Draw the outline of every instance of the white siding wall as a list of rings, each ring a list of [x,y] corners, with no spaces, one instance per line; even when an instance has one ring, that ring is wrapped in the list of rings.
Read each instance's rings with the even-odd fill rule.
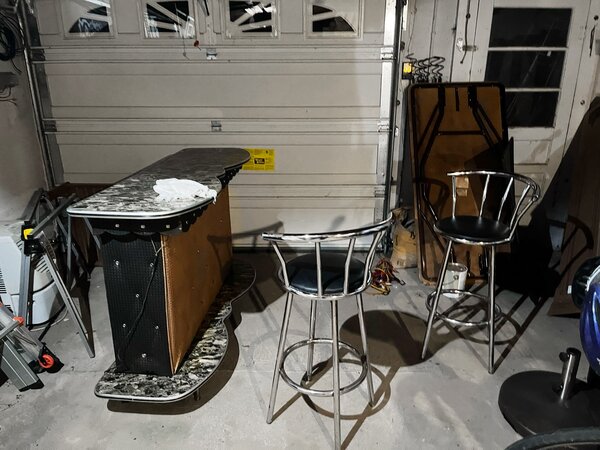
[[[405,55],[411,54],[418,59],[422,59],[433,56],[440,56],[445,58],[443,74],[443,81],[449,81],[451,76],[451,65],[454,49],[454,29],[456,25],[456,19],[458,0],[408,0],[407,30],[404,32],[403,39],[405,43]]]
[[[446,58],[443,81],[469,81],[451,71],[456,38],[457,14],[459,0],[408,0],[408,29],[402,38],[406,45],[404,55],[411,53],[418,59],[434,56],[442,56]],[[534,134],[528,135],[515,135],[515,170],[532,177],[542,186],[546,186],[553,175],[559,161],[550,162],[551,145],[550,141],[541,139]],[[596,57],[588,55],[589,41],[585,40],[579,71],[576,77],[577,88],[574,94],[573,106],[567,118],[571,122],[556,124],[560,129],[568,130],[566,144],[561,146],[561,151],[568,148],[573,135],[588,107],[593,95],[600,95],[600,65],[590,64],[590,60],[596,61]],[[595,23],[593,17],[600,13],[600,1],[592,0],[590,13],[584,20],[571,25],[578,30],[585,29],[586,40]],[[476,9],[478,1],[472,0],[471,7]],[[471,22],[468,28],[472,31],[476,25]],[[465,35],[460,29],[458,36]],[[490,0],[479,0],[481,4]],[[472,18],[477,16],[472,10]],[[509,129],[509,136],[513,135]],[[567,82],[573,83],[574,79]]]
[[[600,96],[600,61],[599,63],[596,70],[596,79],[595,84],[594,93],[596,96]],[[596,39],[596,46],[600,46],[600,41]],[[597,48],[596,51],[600,51],[600,48]]]
[[[16,104],[9,102],[0,102],[0,220],[11,220],[20,216],[34,190],[41,187],[45,187],[45,182],[40,148],[36,135],[27,78],[22,58],[17,58],[15,62],[23,71],[17,87],[12,88],[12,97]],[[12,65],[8,62],[0,62],[0,72],[14,72]]]

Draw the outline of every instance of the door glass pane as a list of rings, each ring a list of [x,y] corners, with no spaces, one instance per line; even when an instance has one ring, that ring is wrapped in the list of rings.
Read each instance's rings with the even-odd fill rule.
[[[112,20],[111,5],[109,0],[97,0],[93,1],[83,0],[62,0],[61,4],[65,36],[70,37],[81,37],[85,38],[98,37],[106,37],[112,35]]]
[[[312,31],[317,33],[338,32],[348,32],[353,33],[354,31],[353,27],[343,18],[339,17],[327,18],[329,19],[317,20],[313,21]]]
[[[272,20],[271,10],[272,10],[269,4],[264,5],[257,1],[238,1],[234,0],[229,2],[230,16],[230,22],[237,22],[242,24],[259,23]]]
[[[507,119],[509,127],[553,127],[555,114],[559,95],[559,92],[506,92],[507,108]]]
[[[489,51],[487,60],[485,80],[502,82],[506,87],[529,87],[546,88],[550,87],[559,88],[565,55],[565,51]]]
[[[227,13],[226,30],[227,37],[241,37],[247,34],[258,35],[262,37],[274,37],[278,34],[275,27],[276,21],[277,8],[273,2],[253,0],[229,0],[226,4]]]
[[[143,11],[145,35],[148,38],[174,37],[179,38],[193,38],[195,34],[194,19],[192,15],[189,1],[185,0],[173,0],[156,1],[148,0],[143,2]]]
[[[494,8],[489,47],[527,46],[542,47],[566,47],[571,13],[571,9],[529,8]]]
[[[362,0],[305,0],[305,32],[308,37],[333,38],[354,37],[358,37],[360,33],[362,6]]]

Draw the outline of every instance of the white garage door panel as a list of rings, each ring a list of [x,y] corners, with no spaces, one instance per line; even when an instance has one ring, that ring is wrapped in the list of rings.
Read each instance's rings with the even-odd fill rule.
[[[329,198],[333,197],[358,198],[375,198],[374,187],[367,185],[321,185],[301,186],[273,184],[249,185],[238,183],[230,185],[230,196],[238,198],[244,197],[256,199],[267,198],[271,200],[279,198],[295,197],[314,198]]]
[[[112,119],[116,118],[125,119],[149,119],[156,118],[165,120],[176,119],[242,119],[250,117],[256,119],[282,117],[282,107],[205,107],[201,105],[183,107],[179,106],[141,107],[133,107],[129,106],[93,108],[73,106],[62,106],[53,108],[54,118],[60,119],[85,117],[91,119]],[[292,119],[350,119],[358,117],[376,119],[380,116],[380,108],[373,106],[363,106],[356,108],[329,106],[307,106],[305,107],[285,107],[285,117]]]
[[[194,106],[200,104],[206,106],[301,106],[376,106],[379,102],[380,76],[374,75],[340,76],[314,75],[302,75],[246,77],[236,75],[206,76],[123,76],[119,75],[79,76],[62,75],[48,77],[52,102],[56,106],[67,106],[71,105],[97,107],[112,106]]]
[[[278,174],[295,173],[329,174],[376,173],[376,158],[377,146],[277,146],[276,151],[276,166]],[[126,146],[115,146],[64,144],[61,147],[64,169],[66,173],[124,173],[136,171],[160,159],[181,149],[181,145],[168,146],[150,145]],[[345,157],[344,164],[339,160],[342,153]],[[246,174],[253,176],[247,172],[241,172],[239,176]]]
[[[290,174],[264,173],[248,171],[241,171],[232,182],[233,185],[258,185],[262,184],[273,185],[271,184],[305,186],[315,184],[326,184],[331,186],[340,185],[369,185],[373,189],[376,184],[376,174],[361,174],[363,173],[353,174]]]
[[[367,134],[354,133],[326,134],[276,134],[270,135],[262,133],[230,134],[221,132],[190,134],[168,133],[156,134],[136,134],[127,132],[122,134],[60,133],[55,135],[59,144],[78,144],[83,147],[89,144],[110,145],[176,145],[180,148],[189,147],[216,147],[220,146],[239,147],[264,147],[275,148],[293,143],[308,145],[339,145],[343,147],[350,145],[376,145],[379,136],[375,133]]]
[[[254,134],[259,132],[265,136],[276,134],[283,134],[287,135],[297,133],[305,134],[309,133],[316,134],[349,133],[356,134],[370,132],[376,133],[378,121],[374,120],[337,120],[275,120],[271,119],[258,121],[252,120],[237,120],[229,119],[220,122],[221,128],[220,135],[223,136],[227,133],[250,133]],[[116,120],[83,120],[63,119],[55,121],[58,133],[74,132],[79,133],[142,133],[146,134],[169,133],[211,133],[212,120],[161,119],[149,120],[126,119]]]
[[[339,210],[344,211],[356,209],[359,210],[372,210],[373,206],[373,200],[366,198],[319,198],[317,199],[309,197],[301,198],[295,198],[292,205],[290,200],[283,198],[235,198],[230,198],[230,207],[233,209],[240,209],[273,210],[291,208],[302,210],[300,214],[304,214],[308,211],[328,210],[337,211]],[[288,227],[295,227],[298,225],[290,223]],[[312,224],[310,229],[314,229],[315,224]],[[288,231],[293,232],[294,228],[290,228]],[[349,216],[351,217],[353,212],[350,211]]]
[[[356,227],[373,221],[373,200],[368,201],[362,200],[326,199],[321,200],[311,199],[270,200],[263,202],[259,200],[231,199],[231,218],[234,246],[268,246],[259,236],[262,231],[294,232],[309,232],[330,231]]]
[[[143,75],[152,74],[153,76],[178,74],[178,76],[193,75],[200,73],[204,76],[227,75],[238,74],[243,77],[258,75],[282,75],[289,76],[290,72],[296,75],[369,75],[381,75],[381,62],[377,60],[373,61],[334,62],[328,61],[312,61],[291,62],[221,62],[213,63],[205,61],[198,61],[159,63],[138,62],[134,64],[128,63],[108,63],[103,62],[93,63],[49,63],[45,64],[46,74],[50,76],[71,75],[89,75],[93,76],[102,75],[116,76],[121,75]]]
[[[65,64],[70,63],[93,64],[101,61],[112,64],[120,63],[188,64],[192,66],[198,64],[225,65],[235,63],[264,63],[279,62],[284,64],[314,62],[349,63],[379,61],[381,57],[381,42],[377,45],[367,45],[363,43],[355,46],[347,40],[338,45],[332,44],[331,40],[318,42],[311,40],[298,46],[277,48],[275,40],[263,41],[259,44],[246,42],[238,46],[232,46],[231,42],[217,48],[217,59],[207,61],[205,50],[188,53],[187,60],[183,58],[181,46],[173,46],[172,40],[145,40],[143,45],[133,47],[124,43],[117,45],[111,40],[105,41],[95,40],[91,42],[84,40],[68,40],[68,46],[62,45],[45,49],[46,64],[60,63]]]
[[[368,185],[372,187],[376,184],[376,175],[372,174],[352,174],[348,175],[340,174],[316,175],[300,174],[296,175],[260,174],[254,174],[250,175],[244,172],[237,175],[232,183],[233,185],[242,184],[237,180],[243,178],[243,185],[290,185],[303,186],[318,185],[327,183],[329,186],[340,185]],[[67,181],[74,183],[101,183],[112,184],[130,175],[132,172],[122,173],[104,173],[98,172],[92,173],[87,172],[83,173],[69,173]]]
[[[173,47],[173,41],[178,41],[175,39],[147,39],[141,36],[141,33],[129,34],[122,33],[118,37],[120,45],[131,47]],[[269,46],[278,47],[284,47],[290,45],[297,45],[302,46],[306,45],[306,39],[302,33],[294,34],[289,33],[285,38],[268,40]],[[360,43],[366,46],[381,46],[382,42],[381,33],[364,33]],[[45,45],[51,46],[64,44],[65,40],[60,29],[57,34],[46,34],[42,36]],[[186,41],[188,56],[195,57],[205,59],[205,51],[201,52],[192,48],[193,38]],[[231,45],[238,44],[241,46],[249,44],[247,39],[224,39],[216,45]],[[83,39],[70,39],[69,44],[74,47],[85,48],[90,45]],[[114,40],[109,38],[97,38],[93,45],[100,46],[105,45],[110,46],[114,45]],[[311,45],[322,45],[330,46],[334,39],[331,38],[327,39],[311,39]],[[221,47],[219,49],[219,57],[225,59],[226,56]],[[182,54],[182,47],[180,44],[173,53]],[[343,44],[347,44],[349,39],[337,39]],[[207,43],[204,39],[202,43]],[[303,20],[300,16],[299,20]]]

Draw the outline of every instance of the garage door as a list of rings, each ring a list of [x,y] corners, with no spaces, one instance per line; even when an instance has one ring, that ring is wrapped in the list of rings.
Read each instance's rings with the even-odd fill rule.
[[[35,57],[39,73],[45,72],[49,94],[45,111],[45,130],[57,144],[57,179],[80,183],[113,182],[183,147],[236,146],[250,149],[257,157],[235,178],[231,187],[232,223],[236,246],[263,245],[255,236],[262,230],[309,231],[351,227],[381,218],[388,138],[391,59],[395,2],[382,0],[282,0],[264,1],[38,0],[36,4],[41,46]]]

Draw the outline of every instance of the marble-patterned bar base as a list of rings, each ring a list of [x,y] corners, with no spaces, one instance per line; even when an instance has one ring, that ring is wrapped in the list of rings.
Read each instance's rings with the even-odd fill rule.
[[[114,363],[104,374],[95,387],[95,395],[102,398],[125,401],[165,403],[179,401],[190,395],[209,379],[221,363],[228,346],[229,337],[224,321],[230,314],[232,310],[231,303],[249,290],[255,281],[255,271],[251,265],[238,260],[234,260],[229,277],[227,278],[200,328],[197,336],[185,361],[173,377],[141,374],[116,373]]]

